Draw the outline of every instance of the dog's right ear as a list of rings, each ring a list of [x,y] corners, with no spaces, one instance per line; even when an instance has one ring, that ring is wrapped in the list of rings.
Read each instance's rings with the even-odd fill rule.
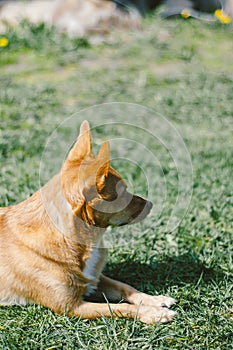
[[[92,154],[92,147],[91,134],[89,125],[88,121],[85,120],[81,125],[80,129],[80,133],[76,142],[70,151],[68,155],[67,160],[72,161],[76,161],[81,160],[88,156]]]

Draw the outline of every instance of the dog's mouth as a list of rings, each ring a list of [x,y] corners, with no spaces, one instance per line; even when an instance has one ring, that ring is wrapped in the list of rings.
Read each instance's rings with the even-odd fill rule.
[[[151,210],[153,205],[152,202],[148,201],[147,201],[143,209],[144,210],[141,210],[133,214],[129,223],[129,224],[133,224],[141,221],[145,218],[146,218],[148,214],[149,214]]]
[[[142,221],[150,212],[153,205],[150,201],[147,201],[143,208],[143,209],[138,210],[135,212],[130,214],[130,216],[127,216],[127,214],[124,218],[121,214],[119,217],[112,217],[110,220],[110,225],[113,226],[122,226],[130,224],[133,224]]]

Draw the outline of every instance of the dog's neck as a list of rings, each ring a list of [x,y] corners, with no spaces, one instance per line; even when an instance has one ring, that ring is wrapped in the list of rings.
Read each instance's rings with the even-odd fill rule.
[[[60,185],[60,176],[56,175],[43,187],[29,198],[22,202],[14,206],[10,207],[5,218],[6,224],[10,226],[14,235],[17,240],[23,247],[27,247],[50,260],[65,264],[69,263],[73,266],[77,266],[77,268],[83,270],[86,264],[87,258],[88,260],[94,247],[103,248],[102,237],[105,230],[100,228],[89,225],[79,218],[74,215],[71,207],[64,197]]]
[[[60,181],[60,175],[58,174],[52,178],[45,186],[41,188],[40,192],[41,196],[42,205],[47,215],[47,218],[51,226],[56,228],[59,232],[68,237],[73,235],[75,232],[75,219],[70,205],[65,198],[62,192]]]
[[[38,219],[43,225],[43,229],[47,231],[49,235],[59,234],[81,245],[83,244],[93,246],[99,245],[99,243],[105,231],[105,229],[97,227],[91,226],[75,215],[70,204],[67,201],[62,191],[60,179],[60,174],[57,174],[46,184],[38,191],[29,198],[15,206],[15,207],[22,207],[23,216],[22,215],[17,218],[17,222],[26,229],[33,231],[33,227],[38,224]],[[20,211],[16,210],[15,213],[19,216]]]

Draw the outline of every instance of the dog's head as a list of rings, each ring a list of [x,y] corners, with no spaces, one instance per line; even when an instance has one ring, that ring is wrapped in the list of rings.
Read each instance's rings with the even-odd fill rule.
[[[84,121],[81,126],[80,130],[80,134],[75,144],[69,153],[67,158],[62,168],[61,179],[62,189],[66,199],[70,204],[73,210],[73,213],[87,223],[99,227],[105,228],[110,225],[115,226],[119,226],[137,222],[145,218],[149,213],[152,207],[152,203],[138,196],[133,195],[127,191],[127,187],[121,176],[110,166],[110,159],[109,144],[106,140],[102,145],[96,158],[92,151],[91,135],[88,122]]]

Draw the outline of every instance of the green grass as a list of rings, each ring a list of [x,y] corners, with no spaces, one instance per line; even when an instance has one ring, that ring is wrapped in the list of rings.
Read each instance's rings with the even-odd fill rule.
[[[9,46],[0,50],[0,142],[1,162],[0,185],[0,206],[15,204],[27,197],[58,170],[67,151],[77,135],[79,124],[87,117],[93,127],[95,150],[105,138],[114,139],[111,143],[113,163],[126,179],[135,192],[148,197],[154,202],[154,208],[148,219],[136,225],[112,230],[106,235],[111,244],[106,273],[151,294],[167,294],[177,299],[178,303],[174,308],[178,314],[171,324],[148,326],[132,320],[120,320],[103,319],[91,321],[54,315],[51,311],[39,306],[17,307],[0,307],[0,349],[145,349],[232,349],[233,321],[232,317],[233,273],[233,254],[232,138],[233,134],[232,99],[233,74],[232,69],[232,26],[194,21],[163,21],[153,16],[145,20],[140,31],[111,34],[107,41],[97,46],[88,44],[87,40],[72,40],[42,26],[34,27],[25,23],[16,29],[8,31]],[[179,226],[171,232],[167,232],[167,222],[176,204],[178,193],[179,176],[187,182],[185,199],[192,192],[191,203],[185,202],[188,210]],[[177,144],[174,151],[171,140],[176,133],[172,128],[164,130],[165,122],[162,115],[178,130],[191,157],[192,173],[186,173],[185,150]],[[107,104],[77,113],[85,108],[103,103]],[[174,161],[180,153],[179,164],[178,170]],[[161,144],[155,136],[161,136],[165,144]],[[144,105],[147,109],[126,103]],[[113,128],[111,122],[120,122]]]

